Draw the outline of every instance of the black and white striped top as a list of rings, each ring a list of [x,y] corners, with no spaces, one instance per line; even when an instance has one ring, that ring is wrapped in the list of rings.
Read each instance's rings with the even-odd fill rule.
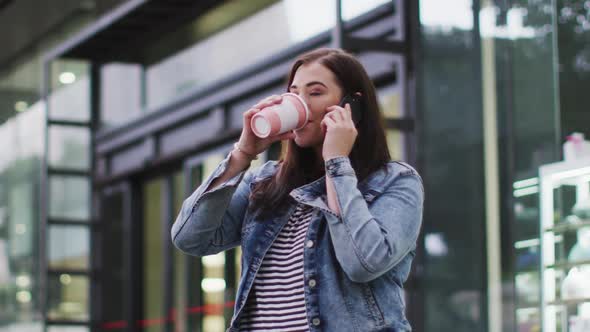
[[[312,209],[308,206],[300,204],[286,225],[282,229],[264,257],[255,279],[240,321],[240,331],[279,331],[283,332],[309,331],[307,320],[304,293],[303,251],[306,234],[311,217]]]

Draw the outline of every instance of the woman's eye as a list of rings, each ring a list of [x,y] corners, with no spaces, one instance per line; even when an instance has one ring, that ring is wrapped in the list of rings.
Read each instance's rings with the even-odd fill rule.
[[[317,96],[321,95],[321,92],[312,92],[311,91],[310,96]]]

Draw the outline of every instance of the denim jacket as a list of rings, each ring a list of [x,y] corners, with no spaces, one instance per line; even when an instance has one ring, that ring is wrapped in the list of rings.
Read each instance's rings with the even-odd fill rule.
[[[212,190],[206,191],[210,184],[224,172],[229,161],[229,155],[212,174],[184,203],[171,231],[174,244],[188,254],[199,256],[211,255],[238,246],[242,246],[242,270],[235,303],[234,313],[228,332],[239,331],[239,318],[256,275],[266,252],[299,203],[313,207],[313,213],[306,236],[304,252],[304,291],[308,324],[311,331],[410,331],[411,327],[405,316],[403,285],[409,274],[421,224],[424,194],[421,179],[415,170],[405,163],[389,162],[386,167],[372,174],[359,184],[348,157],[336,157],[325,162],[326,175],[332,177],[341,213],[338,217],[327,206],[325,177],[293,190],[290,195],[293,199],[283,208],[263,218],[248,209],[250,192],[254,184],[273,175],[280,165],[274,160],[255,169],[240,173]]]

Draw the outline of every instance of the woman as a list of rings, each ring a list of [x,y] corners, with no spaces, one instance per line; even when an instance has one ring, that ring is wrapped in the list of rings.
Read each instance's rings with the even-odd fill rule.
[[[172,237],[176,246],[188,254],[200,256],[209,255],[241,245],[242,249],[242,269],[230,331],[410,331],[411,327],[405,317],[402,286],[409,273],[422,218],[423,192],[420,178],[414,169],[404,163],[391,161],[374,87],[363,67],[352,55],[338,49],[317,49],[301,56],[296,60],[289,75],[288,91],[303,97],[311,112],[310,122],[302,128],[273,138],[260,139],[251,133],[250,120],[262,108],[280,102],[281,96],[271,96],[255,105],[243,115],[243,131],[233,150],[206,181],[186,200],[172,229]],[[252,160],[277,140],[283,140],[283,154],[279,161],[270,161],[258,168],[246,172]],[[355,128],[349,105],[337,106],[344,95],[360,95],[360,117]]]

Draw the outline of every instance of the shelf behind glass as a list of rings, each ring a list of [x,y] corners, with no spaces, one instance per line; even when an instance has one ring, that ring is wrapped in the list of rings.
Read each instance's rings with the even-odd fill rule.
[[[552,305],[559,306],[564,305],[568,306],[581,304],[584,303],[590,303],[590,298],[575,298],[573,299],[559,300],[547,302],[548,305]]]
[[[554,264],[546,266],[546,268],[551,269],[567,269],[578,266],[583,265],[590,265],[590,260],[582,260],[578,261],[574,261],[570,262],[566,261],[558,262]]]
[[[561,233],[567,232],[570,231],[576,231],[582,228],[586,227],[590,227],[590,220],[585,220],[581,222],[573,224],[574,223],[562,223],[554,225],[554,227],[549,228],[545,229],[546,232]]]

